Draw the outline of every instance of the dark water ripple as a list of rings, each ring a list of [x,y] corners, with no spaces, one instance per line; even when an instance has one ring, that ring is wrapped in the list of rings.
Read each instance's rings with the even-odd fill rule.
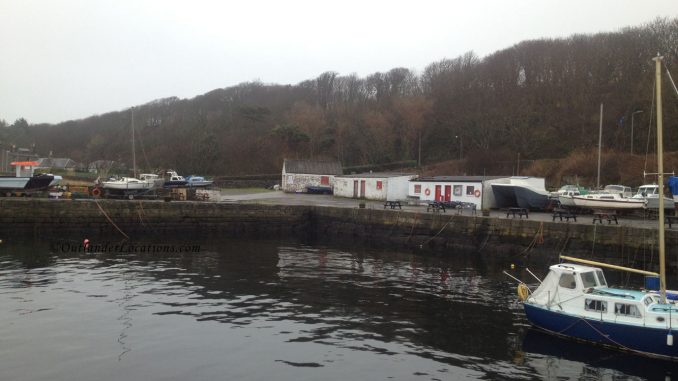
[[[336,249],[264,242],[222,241],[191,255],[88,254],[64,256],[38,245],[14,245],[0,248],[0,347],[0,380],[112,380],[129,379],[162,380],[184,379],[293,380],[306,379],[343,380],[554,379],[649,379],[670,376],[674,369],[664,363],[631,362],[619,354],[593,350],[584,357],[570,356],[581,353],[580,347],[554,353],[554,348],[569,348],[561,340],[532,334],[514,295],[515,286],[500,273],[508,264],[485,263],[477,255],[455,254],[444,258],[380,251]],[[647,375],[648,365],[656,372]]]

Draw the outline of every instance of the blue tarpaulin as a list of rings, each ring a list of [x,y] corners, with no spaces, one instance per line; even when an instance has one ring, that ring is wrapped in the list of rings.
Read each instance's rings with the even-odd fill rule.
[[[669,176],[668,185],[670,190],[673,195],[678,195],[678,176],[671,176],[670,178]]]

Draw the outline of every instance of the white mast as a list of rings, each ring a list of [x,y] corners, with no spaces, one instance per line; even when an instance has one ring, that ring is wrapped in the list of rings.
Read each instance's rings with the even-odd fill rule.
[[[137,179],[136,155],[135,150],[135,140],[134,119],[134,113],[133,115],[134,108],[132,108],[131,111],[131,122],[132,142],[133,166],[133,177]]]
[[[599,134],[598,155],[597,181],[597,185],[596,186],[599,191],[600,188],[600,177],[601,161],[601,157],[602,135],[603,113],[603,103],[601,103],[600,108]]]
[[[662,109],[661,84],[661,66],[663,57],[658,54],[654,59],[656,68],[656,82],[657,114],[657,170],[659,190],[658,199],[659,203],[658,220],[659,220],[658,237],[659,256],[660,292],[661,303],[666,304],[666,285],[665,262],[665,236],[664,213],[664,194],[663,187],[664,183],[663,162],[663,132]]]

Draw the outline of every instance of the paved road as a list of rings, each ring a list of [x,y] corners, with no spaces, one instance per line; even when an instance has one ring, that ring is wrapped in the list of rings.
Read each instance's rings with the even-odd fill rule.
[[[330,195],[300,194],[287,193],[276,191],[253,193],[246,193],[238,194],[237,191],[232,194],[221,195],[221,202],[244,203],[255,203],[273,205],[310,205],[340,207],[351,208],[358,208],[359,200],[346,198],[336,197]],[[643,217],[630,216],[630,217],[618,217],[619,225],[650,228],[656,228],[657,224],[656,219],[647,219]],[[552,217],[551,213],[530,212],[529,216],[529,220],[536,221],[552,221]],[[426,209],[426,205],[403,205],[402,210],[417,213],[427,213]],[[578,217],[576,222],[573,221],[567,222],[564,219],[562,223],[583,224],[592,225],[592,215],[582,215]],[[366,208],[375,209],[383,209],[383,202],[377,201],[362,201],[366,203]],[[498,210],[494,210],[490,212],[490,216],[496,218],[507,218],[505,213]],[[457,210],[448,210],[445,214],[450,215],[456,214]],[[468,210],[462,210],[461,215],[469,215],[472,213]],[[678,226],[674,225],[673,229],[678,229]],[[608,225],[607,220],[603,224]]]

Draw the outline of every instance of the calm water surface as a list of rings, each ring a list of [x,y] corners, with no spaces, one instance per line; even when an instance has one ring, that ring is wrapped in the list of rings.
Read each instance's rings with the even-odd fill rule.
[[[515,296],[515,284],[501,273],[508,263],[487,263],[472,254],[438,257],[362,249],[347,250],[287,243],[252,241],[222,241],[201,245],[201,251],[192,254],[62,253],[49,243],[31,244],[5,243],[0,248],[0,380],[355,380],[554,379],[618,380],[625,379],[678,379],[673,365],[575,344],[531,331]]]

